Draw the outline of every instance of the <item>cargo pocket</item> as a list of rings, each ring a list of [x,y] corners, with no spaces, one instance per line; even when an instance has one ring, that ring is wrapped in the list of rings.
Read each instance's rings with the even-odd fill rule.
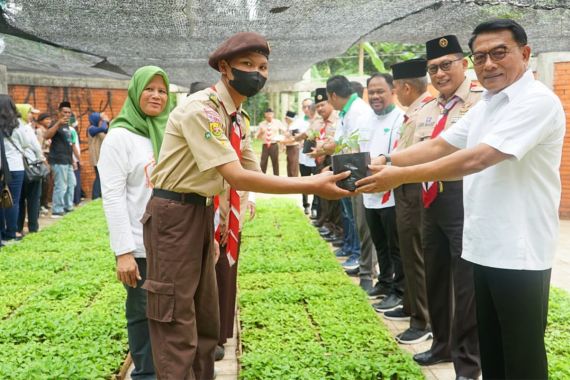
[[[174,320],[173,316],[175,303],[174,292],[174,283],[166,283],[150,280],[147,279],[142,287],[147,290],[147,318],[160,322],[170,322]]]

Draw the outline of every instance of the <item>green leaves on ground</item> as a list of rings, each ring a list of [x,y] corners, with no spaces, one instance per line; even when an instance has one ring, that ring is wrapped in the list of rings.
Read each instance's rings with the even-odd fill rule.
[[[120,368],[127,351],[127,340],[124,313],[125,291],[114,275],[114,259],[108,243],[107,230],[100,202],[92,202],[62,219],[56,224],[36,234],[30,234],[19,244],[3,248],[0,254],[0,354],[0,379],[107,379]]]
[[[421,371],[408,354],[401,351],[368,303],[365,294],[346,277],[327,245],[292,201],[271,200],[259,202],[257,219],[244,228],[239,280],[240,292],[239,297],[243,352],[240,375],[241,379],[381,379],[423,379]]]

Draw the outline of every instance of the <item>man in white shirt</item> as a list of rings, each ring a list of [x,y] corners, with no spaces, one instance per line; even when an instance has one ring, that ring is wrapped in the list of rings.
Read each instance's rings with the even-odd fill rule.
[[[333,76],[327,80],[326,89],[328,96],[328,101],[339,113],[339,121],[335,132],[334,139],[337,143],[343,139],[347,139],[352,135],[358,133],[363,118],[367,118],[372,111],[369,105],[359,97],[346,77],[342,76]],[[363,201],[361,194],[349,199],[342,199],[343,210],[356,228],[360,245],[360,254],[351,256],[343,265],[344,269],[350,274],[359,274],[361,287],[368,291],[372,286],[372,280],[376,254],[365,217]],[[327,153],[332,154],[335,148],[335,144],[329,144]]]
[[[374,304],[372,308],[381,313],[397,309],[402,303],[404,288],[404,275],[402,267],[396,223],[395,201],[393,191],[389,190],[383,193],[363,194],[363,200],[366,220],[377,255],[380,271],[377,284],[367,294],[372,298],[386,297],[381,301]],[[363,120],[359,130],[359,146],[361,152],[370,152],[370,157],[376,157],[381,154],[390,154],[395,147],[399,137],[399,131],[404,119],[402,111],[394,105],[393,80],[391,75],[376,73],[367,80],[368,100],[373,112],[368,114],[368,118]]]
[[[547,379],[548,373],[544,336],[547,320],[549,284],[558,231],[558,212],[561,190],[559,168],[565,129],[565,115],[559,99],[547,88],[535,79],[528,67],[531,52],[524,29],[513,20],[502,19],[485,22],[475,28],[469,44],[477,77],[486,91],[481,101],[450,129],[437,138],[420,143],[389,157],[375,160],[373,170],[377,173],[357,183],[360,192],[375,192],[395,187],[402,183],[421,182],[466,175],[464,182],[464,197],[465,217],[462,258],[473,263],[478,327],[483,378],[520,378]],[[391,161],[394,166],[377,166]]]

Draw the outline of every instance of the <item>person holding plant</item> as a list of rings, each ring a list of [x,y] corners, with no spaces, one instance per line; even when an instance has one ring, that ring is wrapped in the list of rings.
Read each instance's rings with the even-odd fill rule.
[[[368,117],[372,110],[368,104],[358,96],[350,82],[346,77],[338,75],[328,79],[326,85],[328,101],[339,113],[339,122],[335,134],[335,140],[339,145],[343,145],[350,150],[358,151],[358,138],[353,139],[358,133],[362,118]],[[360,256],[351,256],[343,266],[347,271],[358,269],[362,288],[368,291],[372,286],[373,269],[376,259],[376,253],[370,236],[370,232],[366,221],[362,196],[359,194],[353,197],[342,200],[345,212],[348,218],[352,220],[356,227],[360,243]],[[330,154],[337,153],[335,144],[328,144],[327,149]],[[355,145],[354,149],[349,145]]]
[[[128,89],[128,96],[117,118],[112,121],[107,134],[101,145],[99,159],[96,163],[100,176],[103,202],[103,206],[108,224],[111,247],[117,258],[117,277],[125,286],[127,292],[126,312],[129,348],[135,367],[131,375],[133,379],[156,379],[146,314],[147,292],[142,286],[146,278],[147,268],[146,253],[143,240],[143,227],[140,221],[144,213],[145,206],[151,196],[152,188],[149,179],[159,152],[170,108],[168,93],[169,81],[167,74],[160,68],[155,66],[145,66],[138,69],[131,79]]]
[[[156,369],[159,379],[212,379],[214,375],[214,354],[219,336],[219,310],[215,271],[216,257],[219,253],[219,244],[214,238],[215,196],[220,195],[229,183],[230,207],[227,244],[228,260],[235,262],[238,254],[240,203],[238,191],[250,191],[270,193],[318,193],[324,197],[333,198],[348,196],[349,192],[336,187],[336,182],[348,176],[348,172],[333,175],[327,174],[309,177],[281,177],[262,174],[245,129],[241,104],[259,92],[266,82],[269,72],[268,58],[270,51],[266,38],[254,32],[242,32],[234,35],[224,42],[210,55],[209,65],[220,74],[220,80],[212,87],[198,92],[182,100],[169,116],[157,165],[152,173],[153,193],[142,219],[145,245],[148,257],[148,277],[143,287],[149,291],[147,311]]]

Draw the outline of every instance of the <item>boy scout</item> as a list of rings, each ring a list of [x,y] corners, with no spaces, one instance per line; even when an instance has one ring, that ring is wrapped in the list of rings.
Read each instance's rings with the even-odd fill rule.
[[[334,198],[348,196],[347,192],[336,187],[335,182],[346,177],[348,173],[297,178],[284,178],[257,173],[259,167],[243,129],[241,103],[248,97],[255,95],[264,85],[268,75],[269,46],[265,38],[255,33],[246,32],[233,35],[213,52],[209,59],[210,66],[221,73],[221,78],[215,86],[198,92],[186,98],[174,109],[169,118],[159,159],[151,177],[154,189],[143,218],[145,247],[148,255],[148,276],[144,286],[148,291],[147,312],[156,371],[159,379],[212,379],[214,375],[214,351],[218,341],[219,325],[218,299],[214,266],[214,252],[220,250],[213,238],[214,210],[211,197],[221,193],[227,181],[230,186],[230,201],[233,215],[229,217],[228,250],[237,247],[240,208],[238,190],[275,193],[317,193],[323,197]]]

